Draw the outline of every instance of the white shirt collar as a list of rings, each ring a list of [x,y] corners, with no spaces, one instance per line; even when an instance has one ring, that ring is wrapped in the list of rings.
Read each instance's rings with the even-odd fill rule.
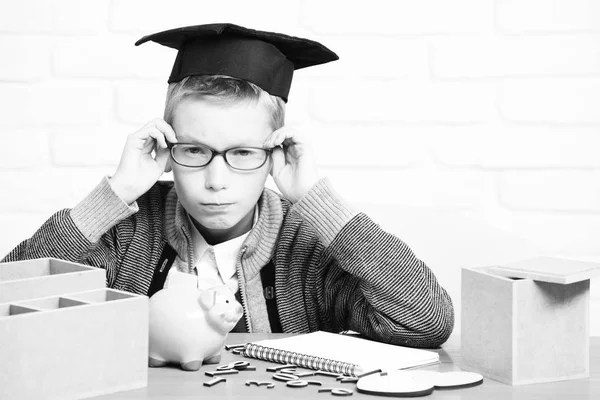
[[[212,246],[208,244],[202,235],[197,229],[193,223],[191,218],[188,213],[188,219],[190,223],[194,254],[194,267],[198,268],[200,262],[205,256],[206,251],[212,251],[216,262],[216,269],[224,282],[232,278],[237,272],[236,268],[237,258],[241,248],[250,231],[242,235],[232,239]],[[253,229],[256,224],[259,216],[259,209],[257,204],[255,207],[253,221]],[[202,275],[202,271],[195,270],[200,277]]]

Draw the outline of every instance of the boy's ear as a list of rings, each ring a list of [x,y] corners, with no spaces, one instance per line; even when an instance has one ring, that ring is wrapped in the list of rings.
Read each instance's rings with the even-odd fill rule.
[[[169,158],[166,163],[165,166],[164,172],[167,173],[171,172],[172,170],[172,165],[171,163],[172,161],[170,157]]]

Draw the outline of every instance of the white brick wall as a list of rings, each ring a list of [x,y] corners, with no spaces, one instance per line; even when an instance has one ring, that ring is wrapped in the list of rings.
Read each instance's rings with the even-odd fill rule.
[[[460,327],[460,268],[542,254],[600,261],[600,0],[398,0],[347,1],[295,0],[218,1],[175,0],[170,2],[135,0],[24,0],[0,2],[0,188],[0,254],[5,254],[59,208],[73,206],[105,175],[115,171],[126,135],[153,118],[162,116],[165,90],[175,51],[151,43],[135,48],[134,41],[146,34],[183,25],[227,21],[260,29],[280,31],[321,41],[339,54],[341,61],[296,73],[288,107],[288,121],[311,136],[322,174],[330,177],[339,193],[405,240],[429,264],[453,298],[457,312],[456,333]],[[600,278],[592,281],[591,332],[600,336]]]
[[[298,25],[301,0],[290,0],[283,2],[276,0],[257,0],[249,1],[231,0],[209,1],[187,0],[172,0],[167,3],[163,1],[125,0],[114,0],[112,4],[110,24],[110,30],[117,32],[133,32],[145,35],[157,31],[175,28],[179,26],[192,25],[203,23],[229,22],[247,26],[255,25],[257,21],[265,30],[284,31],[298,34],[306,29]]]
[[[452,1],[434,0],[422,0],[418,1],[408,0],[391,1],[387,0],[375,0],[365,1],[361,0],[335,1],[305,0],[302,9],[302,23],[318,34],[341,35],[355,34],[368,36],[391,35],[419,35],[438,34],[479,33],[489,31],[493,28],[493,10],[494,0],[456,0]]]
[[[503,84],[500,95],[499,106],[502,114],[507,120],[515,122],[530,123],[568,124],[575,125],[600,123],[600,77],[589,77],[583,76],[574,78],[533,78],[525,80],[519,79],[506,79]]]
[[[118,87],[116,92],[115,101],[116,108],[115,115],[119,122],[131,123],[140,127],[150,120],[159,117],[163,117],[166,91],[168,86],[165,77],[165,81],[150,81],[140,82],[132,81],[122,82]],[[167,79],[170,72],[170,67],[167,74]]]
[[[497,34],[490,35],[463,36],[451,36],[441,37],[433,42],[431,56],[433,75],[441,79],[476,78],[501,78],[509,76],[526,77],[585,75],[600,74],[600,35],[543,36],[508,36]]]
[[[482,122],[497,115],[495,100],[496,96],[495,85],[484,82],[435,82],[406,79],[363,79],[350,78],[346,79],[315,80],[311,85],[312,93],[310,104],[312,113],[317,120],[331,123],[352,122],[358,123],[421,122],[444,123],[466,123]]]
[[[501,31],[509,33],[541,33],[560,32],[567,33],[584,32],[588,33],[600,31],[600,3],[594,0],[497,0],[496,13],[497,26]]]
[[[18,34],[29,33],[57,35],[90,34],[103,33],[108,23],[110,0],[97,0],[86,2],[82,2],[78,0],[21,0],[17,2],[5,1],[0,4],[0,32]]]
[[[0,107],[3,111],[3,117],[0,125],[45,127],[53,125],[83,125],[98,124],[110,118],[113,111],[114,90],[110,82],[105,83],[81,81],[64,81],[56,79],[49,79],[39,83],[0,83]]]
[[[592,211],[600,211],[600,172],[596,171],[541,171],[521,172],[511,171],[503,174],[502,180],[500,184],[501,201],[509,207],[516,209],[554,211],[577,211],[581,212]]]
[[[431,133],[430,146],[435,159],[447,167],[480,168],[499,170],[516,170],[524,172],[529,169],[551,169],[596,168],[600,167],[600,158],[597,153],[600,146],[600,137],[598,128],[593,126],[588,127],[549,125],[519,125],[495,122],[469,126],[449,127],[439,127]]]
[[[46,78],[50,75],[51,57],[50,59],[52,41],[43,37],[27,35],[16,35],[12,37],[4,36],[0,42],[0,53],[4,61],[0,63],[0,81],[17,82],[34,82]],[[6,60],[14,60],[19,62],[6,62]]]

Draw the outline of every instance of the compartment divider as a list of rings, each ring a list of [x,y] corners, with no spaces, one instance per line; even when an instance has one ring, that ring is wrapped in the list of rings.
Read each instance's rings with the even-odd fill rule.
[[[21,314],[25,314],[33,312],[40,312],[44,310],[36,307],[23,306],[18,304],[10,304],[9,307],[9,316],[12,316]]]
[[[92,304],[92,302],[74,297],[68,296],[60,296],[59,301],[61,305],[61,308],[65,306],[69,306],[86,305]]]

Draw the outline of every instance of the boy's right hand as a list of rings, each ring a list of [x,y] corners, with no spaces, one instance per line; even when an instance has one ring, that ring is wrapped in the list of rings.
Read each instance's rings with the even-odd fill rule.
[[[119,164],[115,173],[109,181],[114,192],[127,204],[131,204],[154,185],[162,174],[166,170],[170,155],[166,142],[176,143],[177,139],[174,131],[170,125],[162,119],[158,118],[151,121],[136,132],[129,135],[126,142]]]

